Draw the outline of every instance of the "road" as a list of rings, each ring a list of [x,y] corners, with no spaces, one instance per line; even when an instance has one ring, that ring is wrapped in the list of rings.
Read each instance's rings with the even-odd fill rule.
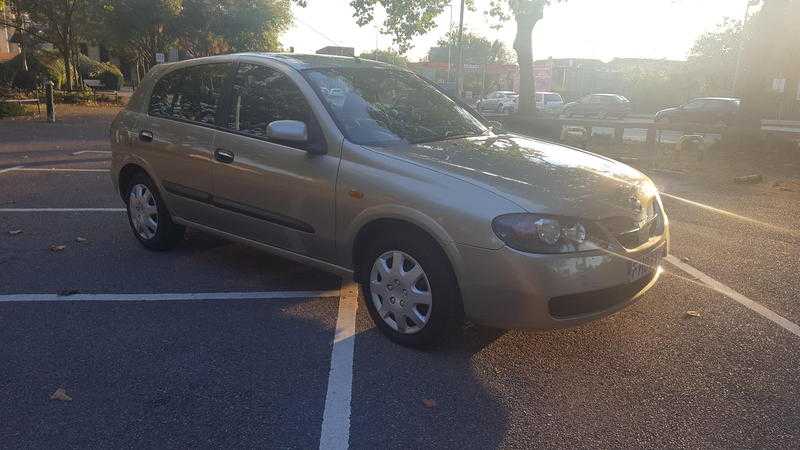
[[[800,336],[792,326],[800,323],[800,257],[800,200],[791,193],[771,195],[746,187],[707,189],[673,178],[654,178],[662,190],[672,227],[672,259],[658,285],[630,307],[611,317],[576,328],[556,331],[494,330],[467,324],[439,348],[421,352],[393,345],[377,332],[362,305],[353,309],[355,299],[348,286],[329,274],[193,231],[173,252],[154,253],[141,249],[129,231],[122,203],[109,181],[106,130],[112,112],[62,111],[63,122],[49,127],[39,123],[0,121],[0,310],[0,440],[4,447],[224,447],[334,448],[343,443],[351,448],[708,447],[795,447],[800,439]],[[57,388],[63,388],[72,401],[48,400]],[[65,245],[62,251],[49,251],[50,245]]]

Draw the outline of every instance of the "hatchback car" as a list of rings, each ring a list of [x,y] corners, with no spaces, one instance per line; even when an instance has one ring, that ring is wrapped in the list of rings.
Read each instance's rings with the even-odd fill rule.
[[[670,124],[670,123],[679,124],[693,123],[726,126],[734,125],[739,114],[741,103],[741,99],[735,98],[705,97],[707,98],[696,98],[685,104],[677,107],[667,108],[657,112],[655,116],[655,122]]]
[[[159,65],[150,71],[111,127],[113,181],[126,204],[133,235],[147,248],[163,251],[177,244],[188,226],[350,277],[360,283],[367,308],[377,327],[397,343],[420,346],[436,341],[445,329],[463,318],[498,327],[557,328],[576,324],[617,311],[657,282],[659,262],[668,250],[668,222],[655,186],[647,177],[625,165],[587,152],[511,134],[496,134],[483,119],[412,72],[364,59],[296,54],[234,54]]]
[[[592,116],[600,118],[613,117],[622,119],[633,111],[631,103],[626,97],[615,94],[592,94],[583,97],[579,101],[566,104],[562,110],[562,114],[568,117],[579,115],[587,117]]]

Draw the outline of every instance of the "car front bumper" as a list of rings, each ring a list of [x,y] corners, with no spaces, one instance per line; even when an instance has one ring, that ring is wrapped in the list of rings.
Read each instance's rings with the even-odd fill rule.
[[[645,249],[620,255],[602,251],[568,254],[547,255],[523,253],[507,247],[496,250],[484,249],[468,246],[458,246],[463,266],[459,275],[464,311],[468,319],[480,324],[504,328],[521,328],[550,329],[572,326],[609,315],[625,307],[655,284],[661,272],[660,267],[636,280],[629,279],[632,260],[638,260],[657,251],[666,256],[668,249],[668,239],[666,234],[661,240]]]

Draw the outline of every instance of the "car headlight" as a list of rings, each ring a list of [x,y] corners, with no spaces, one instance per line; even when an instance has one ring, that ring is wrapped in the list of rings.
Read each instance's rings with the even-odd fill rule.
[[[567,253],[594,250],[601,247],[591,241],[591,237],[597,232],[591,224],[574,218],[560,216],[542,215],[523,213],[514,213],[500,216],[493,220],[492,227],[495,233],[504,243],[513,248],[523,252],[548,254],[559,253]]]

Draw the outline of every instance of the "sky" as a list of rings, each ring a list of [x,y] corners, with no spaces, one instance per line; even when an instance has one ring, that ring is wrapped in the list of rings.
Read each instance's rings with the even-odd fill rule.
[[[593,58],[608,61],[616,57],[628,57],[685,60],[697,36],[708,31],[712,31],[727,17],[741,20],[744,16],[747,0],[569,0],[562,3],[556,3],[546,8],[544,18],[537,25],[533,32],[535,58]],[[348,0],[309,0],[306,8],[294,6],[295,22],[291,29],[282,36],[281,42],[286,48],[293,46],[296,52],[311,53],[327,45],[355,46],[356,54],[378,48],[385,49],[392,46],[392,37],[378,33],[378,27],[372,24],[360,28],[355,22]],[[477,10],[465,12],[465,28],[491,39],[500,39],[511,49],[516,29],[512,19],[499,30],[492,30],[485,14],[490,0],[475,0]],[[449,7],[437,20],[437,28],[416,40],[415,45],[407,54],[412,61],[422,59],[432,45],[446,33],[451,22],[451,15]],[[458,0],[452,0],[452,26],[458,26]],[[375,18],[381,23],[383,18],[380,10]]]

